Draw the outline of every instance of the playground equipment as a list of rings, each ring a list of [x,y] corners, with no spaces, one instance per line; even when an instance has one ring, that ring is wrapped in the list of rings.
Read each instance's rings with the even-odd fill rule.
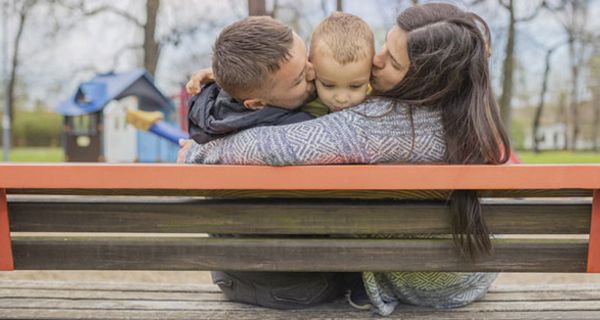
[[[137,130],[126,123],[126,110],[140,110],[148,112],[158,112],[162,114],[164,123],[175,123],[177,115],[173,101],[162,93],[154,84],[153,78],[143,69],[138,69],[123,73],[112,73],[99,74],[91,79],[80,84],[75,92],[58,106],[57,111],[64,116],[64,128],[63,143],[66,161],[83,162],[175,162],[178,146],[156,135],[154,131],[146,132]]]
[[[150,132],[171,142],[178,145],[179,139],[188,139],[188,134],[180,129],[164,121],[163,120],[164,116],[162,112],[147,112],[139,110],[127,110],[126,117],[126,122],[138,129],[146,132]]]

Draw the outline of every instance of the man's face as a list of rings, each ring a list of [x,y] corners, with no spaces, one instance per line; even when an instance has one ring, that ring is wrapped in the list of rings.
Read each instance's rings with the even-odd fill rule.
[[[312,64],[308,60],[306,47],[303,40],[299,36],[294,33],[293,45],[289,52],[291,57],[280,64],[280,69],[273,74],[268,85],[269,89],[263,92],[264,100],[268,105],[280,107],[287,109],[295,109],[314,99],[316,96],[314,83],[315,75]]]

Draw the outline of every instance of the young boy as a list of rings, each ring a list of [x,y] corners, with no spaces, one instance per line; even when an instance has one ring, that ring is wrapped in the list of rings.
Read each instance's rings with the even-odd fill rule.
[[[313,32],[310,46],[309,59],[313,66],[316,74],[315,84],[318,95],[318,99],[303,107],[302,111],[308,112],[316,116],[321,116],[330,112],[334,112],[357,105],[363,101],[369,92],[369,83],[373,58],[375,52],[373,33],[367,23],[358,17],[347,13],[335,12],[320,23]]]

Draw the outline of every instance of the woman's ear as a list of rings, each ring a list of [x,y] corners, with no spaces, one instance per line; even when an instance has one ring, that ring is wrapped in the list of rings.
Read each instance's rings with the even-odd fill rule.
[[[260,99],[247,99],[243,101],[243,106],[244,104],[245,108],[252,110],[259,110],[266,106],[267,105],[264,100]]]

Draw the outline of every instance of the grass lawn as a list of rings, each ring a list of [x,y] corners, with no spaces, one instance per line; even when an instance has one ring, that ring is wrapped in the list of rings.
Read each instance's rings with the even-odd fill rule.
[[[588,152],[580,152],[576,153],[565,151],[554,151],[535,153],[527,151],[517,151],[517,154],[521,161],[526,164],[562,163],[577,164],[577,163],[600,164],[600,153]]]
[[[59,147],[19,147],[11,149],[9,156],[9,161],[14,162],[63,162],[63,149]],[[3,159],[2,150],[0,147],[0,159]]]
[[[538,154],[527,151],[518,151],[517,154],[523,163],[530,164],[557,163],[595,163],[600,164],[600,153],[586,152],[575,153],[566,151],[560,151],[542,152]],[[13,162],[63,162],[63,150],[59,147],[21,147],[19,148],[13,148],[8,159]],[[0,147],[0,159],[2,159],[2,151]]]

